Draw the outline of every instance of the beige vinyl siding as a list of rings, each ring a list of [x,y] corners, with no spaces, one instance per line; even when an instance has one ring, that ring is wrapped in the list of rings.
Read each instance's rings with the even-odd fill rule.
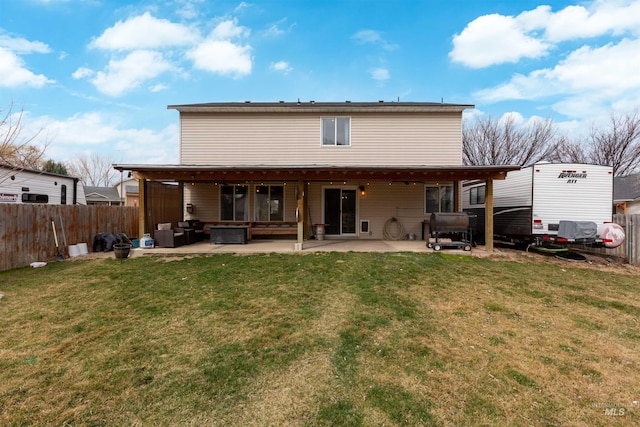
[[[461,127],[461,113],[413,114],[351,114],[351,146],[321,146],[321,117],[328,117],[332,115],[308,114],[215,114],[181,113],[181,164],[208,165],[304,165],[320,164],[343,165],[460,165],[462,156]]]
[[[423,220],[428,220],[429,216],[424,211],[424,183],[411,183],[407,184],[394,182],[390,185],[384,182],[359,183],[351,182],[344,185],[327,182],[313,182],[308,184],[306,198],[308,202],[306,227],[311,223],[316,224],[324,221],[322,201],[324,188],[352,188],[361,184],[365,186],[365,193],[364,197],[357,190],[357,216],[356,221],[357,237],[361,239],[384,239],[383,233],[385,222],[392,218],[396,218],[402,225],[406,234],[414,234],[417,239],[421,238]],[[220,185],[213,183],[195,183],[195,185],[184,185],[185,203],[193,203],[196,211],[191,215],[185,212],[185,219],[199,219],[205,222],[220,221],[219,205],[220,195]],[[295,212],[297,204],[295,196],[296,182],[288,182],[285,186],[285,221],[295,221]],[[263,183],[250,183],[250,221],[255,220],[255,186]],[[370,234],[359,234],[361,220],[370,220]],[[280,182],[264,182],[264,184],[280,185]]]

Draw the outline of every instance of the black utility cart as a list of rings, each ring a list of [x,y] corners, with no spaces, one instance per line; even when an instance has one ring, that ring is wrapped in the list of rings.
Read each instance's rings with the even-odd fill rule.
[[[472,229],[476,227],[477,217],[474,215],[470,215],[464,212],[454,212],[450,213],[432,213],[430,218],[429,229],[431,238],[427,240],[427,247],[432,248],[436,251],[443,249],[462,249],[466,251],[470,251],[473,244],[472,238],[473,234]]]

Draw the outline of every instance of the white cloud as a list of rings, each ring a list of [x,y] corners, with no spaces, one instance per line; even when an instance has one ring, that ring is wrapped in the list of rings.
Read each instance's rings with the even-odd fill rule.
[[[293,69],[287,61],[279,61],[277,62],[272,62],[269,67],[271,70],[283,72],[285,75],[289,73]]]
[[[468,24],[461,33],[453,36],[453,48],[449,55],[451,60],[472,68],[480,68],[503,63],[514,63],[524,58],[540,58],[545,56],[561,42],[591,38],[607,35],[621,36],[627,34],[636,37],[640,36],[640,2],[636,0],[597,0],[582,6],[571,5],[554,13],[549,6],[540,6],[532,10],[523,12],[516,16],[507,16],[496,14],[480,16]]]
[[[390,79],[390,74],[388,69],[382,68],[376,68],[370,71],[371,76],[374,80],[383,81]]]
[[[614,99],[621,105],[637,105],[640,94],[640,56],[640,40],[631,40],[625,39],[618,43],[595,48],[584,46],[572,52],[562,61],[552,68],[532,71],[527,75],[520,74],[512,77],[510,81],[497,87],[486,89],[477,92],[473,95],[484,102],[496,102],[511,99],[540,99],[545,97],[560,96],[565,98],[554,105],[555,110],[574,117],[583,115],[596,108],[606,109],[612,106],[610,99]]]
[[[524,57],[531,58],[537,58],[546,55],[551,46],[547,43],[527,35],[516,19],[496,14],[481,16],[470,23],[463,31],[452,38],[454,47],[449,56],[451,60],[472,68],[481,68],[496,64],[508,62],[514,63]]]
[[[30,41],[23,38],[16,38],[10,37],[6,35],[0,35],[0,47],[4,47],[18,54],[22,54],[39,53],[44,54],[52,52],[50,48],[47,44],[37,41]]]
[[[177,124],[171,124],[160,130],[155,130],[144,128],[132,128],[123,123],[122,117],[115,115],[109,115],[97,112],[90,112],[76,115],[63,120],[58,120],[45,116],[34,119],[28,117],[25,126],[44,130],[54,137],[47,149],[46,156],[61,161],[72,160],[79,152],[80,147],[85,154],[97,153],[109,155],[117,163],[154,163],[158,164],[175,163],[178,156],[179,130]]]
[[[79,67],[73,74],[72,72],[72,77],[75,79],[81,79],[89,77],[93,75],[94,71],[86,67]]]
[[[195,29],[179,24],[173,23],[165,19],[157,19],[147,12],[142,15],[133,17],[125,21],[119,21],[113,26],[104,31],[102,35],[92,41],[89,47],[110,50],[124,50],[151,49],[163,47],[180,46],[191,44],[200,37]]]
[[[234,9],[234,13],[239,13],[249,8],[250,6],[250,4],[243,1],[238,4],[238,6]]]
[[[174,65],[164,59],[160,53],[146,50],[140,50],[129,53],[124,59],[110,61],[105,71],[97,72],[95,76],[91,81],[100,92],[112,96],[119,96],[129,90],[140,86],[143,82],[156,77],[164,72],[174,70]]]
[[[250,30],[247,28],[242,26],[238,26],[236,20],[226,20],[219,23],[210,34],[209,39],[216,40],[227,40],[239,37],[246,36],[250,35]]]
[[[41,74],[35,74],[26,68],[23,60],[12,51],[6,48],[0,47],[0,87],[9,87],[28,86],[38,88],[42,87],[47,84],[54,83],[54,81]]]
[[[207,71],[224,75],[230,75],[238,78],[250,74],[252,69],[251,47],[236,45],[229,41],[222,41],[210,40],[202,43],[187,54],[188,57],[193,60],[196,68]]]
[[[373,30],[360,30],[351,37],[354,42],[359,45],[370,44],[378,45],[387,50],[394,50],[398,48],[398,46],[387,42],[382,36],[381,32]]]
[[[640,1],[595,1],[588,9],[582,6],[569,6],[554,14],[549,14],[544,26],[546,30],[545,37],[550,40],[557,42],[576,39],[594,37],[606,34],[621,35],[629,32],[639,36],[640,24]]]
[[[599,48],[583,47],[574,51],[553,68],[536,70],[526,75],[517,74],[508,82],[497,87],[483,90],[475,93],[481,100],[493,102],[508,99],[532,99],[561,94],[580,94],[587,91],[596,92],[604,96],[619,96],[630,90],[640,90],[640,73],[636,70],[640,69],[640,40],[624,40],[617,44],[609,44]]]
[[[203,3],[206,0],[178,0],[177,2],[178,6],[176,10],[177,14],[184,19],[194,19],[200,15],[198,3],[199,4]]]
[[[152,86],[148,89],[153,93],[156,93],[167,89],[168,88],[166,85],[162,84],[157,84]]]
[[[276,22],[269,25],[266,30],[262,32],[262,35],[266,37],[278,37],[283,35],[291,31],[296,24],[290,24],[287,29],[282,29],[281,26],[285,25],[288,19],[285,17]]]
[[[381,42],[382,38],[381,37],[380,32],[372,30],[360,30],[352,36],[352,39],[358,44],[374,43]]]
[[[237,78],[250,74],[252,70],[252,48],[248,45],[240,45],[232,42],[231,39],[249,35],[249,30],[244,27],[238,26],[236,22],[231,20],[227,20],[219,23],[210,34],[208,38],[189,51],[186,56],[194,62],[194,66],[199,69],[223,75],[228,75]]]

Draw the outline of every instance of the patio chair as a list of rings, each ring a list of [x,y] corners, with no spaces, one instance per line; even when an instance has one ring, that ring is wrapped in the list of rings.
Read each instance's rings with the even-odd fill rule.
[[[196,229],[191,226],[189,222],[185,221],[183,222],[179,222],[177,223],[178,227],[184,230],[185,240],[185,244],[189,245],[198,241],[198,238]]]
[[[175,227],[177,228],[171,228],[171,223],[159,223],[156,230],[154,232],[154,238],[156,241],[157,246],[175,248],[184,245],[186,241],[185,238],[185,233],[183,228]]]

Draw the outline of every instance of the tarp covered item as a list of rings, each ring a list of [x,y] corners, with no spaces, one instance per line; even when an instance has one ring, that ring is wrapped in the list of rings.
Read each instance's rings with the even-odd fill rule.
[[[562,238],[578,240],[581,239],[593,239],[598,237],[597,223],[588,221],[559,221],[558,237]]]

